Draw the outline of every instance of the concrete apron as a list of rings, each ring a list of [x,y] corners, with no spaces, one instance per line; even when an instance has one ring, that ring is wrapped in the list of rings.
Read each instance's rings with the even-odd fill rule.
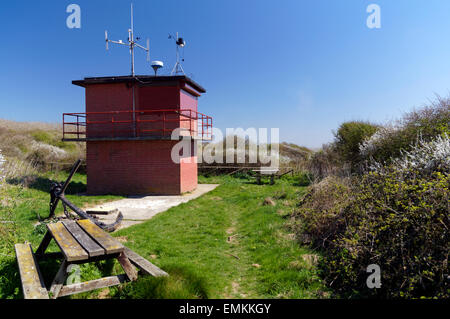
[[[110,211],[116,209],[123,213],[123,220],[118,229],[122,229],[137,224],[141,223],[153,217],[159,213],[166,211],[172,207],[188,202],[193,199],[195,199],[213,190],[219,186],[218,184],[199,184],[196,190],[186,194],[175,196],[156,196],[132,197],[116,201],[106,203],[85,209],[88,211]],[[107,215],[97,215],[99,220],[108,224],[114,222],[117,216],[117,213]]]

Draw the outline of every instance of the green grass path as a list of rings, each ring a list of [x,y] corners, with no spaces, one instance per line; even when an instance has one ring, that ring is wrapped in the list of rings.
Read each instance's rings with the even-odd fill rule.
[[[289,231],[287,217],[294,207],[304,189],[292,185],[293,181],[288,179],[278,181],[276,185],[256,185],[246,179],[217,177],[209,179],[202,178],[202,182],[223,184],[215,190],[195,200],[178,206],[156,216],[152,220],[120,231],[115,235],[127,240],[125,244],[169,273],[170,277],[165,279],[147,278],[110,291],[113,297],[131,298],[311,298],[323,295],[324,289],[320,282],[314,266],[304,260],[303,256],[312,253],[307,249],[301,247]],[[264,199],[270,196],[275,200],[275,206],[263,205]]]

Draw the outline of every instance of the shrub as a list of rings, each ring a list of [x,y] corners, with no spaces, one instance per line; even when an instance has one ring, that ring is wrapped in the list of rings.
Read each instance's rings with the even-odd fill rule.
[[[399,122],[404,128],[406,131],[410,131],[410,136],[417,136],[420,134],[422,138],[428,141],[435,138],[437,136],[445,134],[450,134],[450,98],[445,98],[437,97],[436,101],[431,103],[431,105],[405,114]]]
[[[321,265],[326,282],[337,291],[344,295],[364,295],[395,298],[408,298],[431,297],[449,298],[448,277],[449,228],[450,224],[449,213],[449,193],[450,181],[448,161],[450,154],[449,139],[445,135],[430,142],[422,141],[410,147],[411,151],[403,152],[403,156],[389,165],[375,166],[361,177],[354,177],[351,183],[330,177],[312,188],[296,215],[300,222],[299,232],[305,236],[316,246],[324,249],[325,256]],[[379,264],[382,272],[382,289],[369,290],[366,286],[367,273],[366,269],[369,264]]]
[[[44,143],[48,144],[52,144],[53,140],[53,137],[47,132],[42,130],[39,130],[35,131],[30,133],[30,134],[34,139],[35,141]]]
[[[438,98],[436,102],[427,107],[405,114],[402,119],[392,124],[379,128],[377,132],[363,142],[360,147],[360,154],[363,159],[368,160],[374,160],[379,162],[388,163],[394,158],[400,157],[404,151],[410,151],[419,138],[423,141],[430,141],[439,136],[450,135],[450,99],[446,99]]]
[[[324,248],[329,246],[329,238],[335,238],[337,234],[342,232],[343,227],[342,220],[343,209],[347,207],[351,197],[351,191],[349,179],[344,179],[333,176],[328,176],[320,182],[311,186],[309,191],[301,200],[299,204],[302,207],[293,214],[300,222],[301,227],[298,232],[298,237],[305,243],[312,243],[316,247]]]
[[[348,165],[341,162],[337,152],[335,144],[327,144],[323,145],[322,149],[314,153],[306,164],[306,169],[310,172],[316,182],[329,176],[347,176],[349,173]]]
[[[405,171],[409,170],[418,171],[423,175],[437,171],[447,173],[450,171],[450,140],[449,135],[445,134],[429,142],[427,142],[422,139],[418,141],[412,150],[405,152],[401,152],[403,157],[392,159],[392,166],[396,167],[397,169]],[[382,163],[376,162],[372,162],[369,167],[369,170],[374,171],[379,171],[384,169]],[[413,178],[416,176],[412,176],[409,178]]]
[[[403,153],[411,150],[418,141],[429,142],[436,137],[450,134],[450,98],[445,99],[438,97],[436,101],[429,106],[405,114],[400,120],[382,126],[360,121],[344,122],[335,133],[335,139],[333,143],[325,145],[319,151],[314,153],[304,167],[311,171],[316,180],[320,180],[329,175],[342,176],[348,176],[353,173],[362,174],[367,163],[376,162],[388,165],[393,159],[401,157]]]
[[[308,172],[300,172],[302,173],[298,173],[294,176],[293,176],[295,181],[294,185],[303,187],[311,185],[312,179],[313,181],[313,176]]]
[[[339,128],[335,134],[335,142],[336,150],[340,156],[341,160],[351,164],[351,169],[356,169],[358,165],[362,159],[360,155],[360,144],[373,135],[377,130],[377,126],[367,122],[355,121],[342,123]]]
[[[29,154],[26,159],[37,167],[42,169],[46,169],[50,163],[59,161],[63,159],[67,156],[67,152],[59,148],[52,145],[47,144],[40,142],[38,143],[33,141],[31,144],[32,150]]]

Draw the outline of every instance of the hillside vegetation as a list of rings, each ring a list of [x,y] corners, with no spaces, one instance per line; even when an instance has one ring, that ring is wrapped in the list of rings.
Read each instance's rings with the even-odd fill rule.
[[[6,177],[12,178],[38,172],[44,172],[53,169],[67,168],[79,158],[85,158],[85,143],[62,142],[62,129],[60,125],[52,124],[28,122],[17,122],[4,120],[0,120],[0,153],[4,157],[5,161],[2,168]]]
[[[290,143],[283,142],[278,144],[258,144],[240,136],[227,136],[222,141],[214,142],[207,142],[202,145],[203,151],[203,157],[199,166],[200,172],[207,174],[212,172],[216,175],[233,173],[239,168],[256,168],[269,166],[278,164],[281,172],[284,172],[292,170],[297,173],[304,173],[306,164],[311,156],[313,151],[305,147]],[[261,161],[261,156],[274,157],[278,163],[273,163],[269,159],[268,162]],[[227,156],[234,154],[232,163],[227,163]],[[234,141],[230,148],[227,144],[227,140]],[[214,162],[210,163],[212,157]],[[278,152],[274,151],[278,148]]]
[[[297,221],[297,233],[303,242],[323,251],[324,258],[321,264],[323,276],[330,287],[341,296],[372,296],[388,298],[450,298],[448,256],[450,249],[449,229],[450,225],[449,206],[450,170],[450,99],[439,99],[430,106],[406,114],[396,122],[383,125],[355,121],[342,124],[335,133],[335,141],[313,155],[308,166],[316,182],[300,203],[300,207],[292,215]],[[368,276],[366,269],[371,263],[381,267],[382,285],[381,289],[368,289],[366,282]]]

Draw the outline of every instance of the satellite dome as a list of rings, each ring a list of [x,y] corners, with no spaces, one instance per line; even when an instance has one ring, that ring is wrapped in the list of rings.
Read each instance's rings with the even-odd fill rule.
[[[155,75],[156,76],[159,69],[164,67],[164,63],[161,61],[152,61],[151,63],[151,67],[154,69]]]

